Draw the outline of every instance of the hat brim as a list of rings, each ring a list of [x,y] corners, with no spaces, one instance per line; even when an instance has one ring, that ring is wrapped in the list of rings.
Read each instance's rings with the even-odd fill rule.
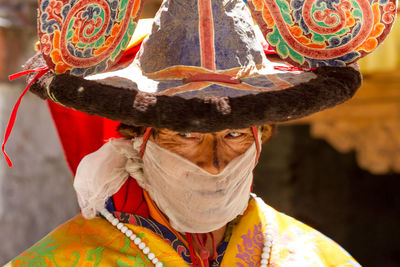
[[[325,109],[333,107],[344,102],[353,96],[361,84],[361,74],[352,67],[319,67],[314,72],[316,77],[307,82],[282,90],[267,91],[235,97],[194,98],[188,99],[178,96],[159,95],[151,93],[144,93],[121,86],[114,86],[66,74],[53,76],[50,82],[45,86],[39,81],[34,83],[30,90],[43,97],[48,98],[62,105],[93,115],[102,116],[128,125],[143,126],[149,126],[157,128],[166,128],[177,131],[188,132],[212,132],[227,129],[238,129],[257,125],[278,123],[300,118]]]

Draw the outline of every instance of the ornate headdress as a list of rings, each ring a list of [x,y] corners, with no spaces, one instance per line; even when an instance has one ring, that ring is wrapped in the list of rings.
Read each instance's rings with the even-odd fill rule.
[[[47,65],[50,70],[42,79],[34,82],[30,89],[42,97],[89,114],[98,115],[130,125],[139,125],[183,131],[209,132],[229,128],[239,128],[268,123],[275,123],[299,118],[341,103],[352,97],[362,82],[359,72],[348,65],[369,53],[381,43],[389,32],[395,17],[395,0],[187,0],[165,0],[155,17],[150,35],[140,44],[126,49],[137,24],[143,2],[139,0],[39,0],[39,34],[41,55],[34,58],[28,66],[43,67]],[[277,60],[278,56],[267,57],[261,41],[256,36],[253,19],[257,22],[265,39],[282,60]],[[41,75],[47,70],[40,67]]]

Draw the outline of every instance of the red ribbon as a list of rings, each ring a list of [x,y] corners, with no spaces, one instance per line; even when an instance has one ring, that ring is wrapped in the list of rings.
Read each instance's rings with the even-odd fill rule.
[[[19,107],[22,99],[32,84],[50,70],[49,67],[36,68],[38,69],[26,70],[9,76],[9,80],[12,81],[30,73],[37,73],[30,83],[27,86],[18,99],[12,110],[6,129],[4,138],[2,146],[2,151],[9,167],[12,167],[13,165],[10,159],[6,153],[5,150],[5,145],[10,135],[14,125]]]
[[[274,66],[275,71],[276,70],[287,71],[312,71],[316,70],[316,68],[312,68],[308,70],[303,69],[298,67],[292,66]]]
[[[265,55],[275,55],[277,54],[275,50],[273,49],[271,45],[270,45],[264,41],[264,42],[261,43],[262,46],[264,51]]]
[[[233,84],[239,84],[242,82],[238,79],[236,79],[229,75],[214,73],[198,73],[183,80],[183,83],[199,82],[204,81],[210,81],[226,83]]]
[[[200,265],[199,260],[196,256],[196,252],[195,254],[192,238],[192,234],[190,233],[186,233],[186,238],[188,242],[190,257],[191,257],[192,265],[195,267],[201,267],[201,263]]]
[[[276,55],[277,54],[276,51],[271,48],[265,48],[264,49],[263,48],[265,55]]]
[[[143,140],[142,144],[140,148],[139,154],[140,158],[144,158],[143,157],[147,143],[148,139],[149,139],[152,128],[153,127],[147,127],[143,136]]]

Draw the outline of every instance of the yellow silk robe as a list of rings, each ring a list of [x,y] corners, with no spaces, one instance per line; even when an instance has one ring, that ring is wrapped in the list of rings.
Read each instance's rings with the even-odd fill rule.
[[[260,266],[260,261],[266,223],[273,232],[273,244],[271,250],[269,267],[285,267],[294,266],[298,267],[347,266],[360,266],[351,256],[336,243],[312,228],[288,216],[278,212],[264,203],[260,198],[252,197],[247,209],[233,229],[220,265],[228,267],[237,266]],[[32,247],[10,262],[5,266],[83,266],[87,267],[102,266],[153,266],[146,256],[123,234],[103,218],[96,218],[88,221],[79,215],[56,229]],[[139,236],[142,240],[165,266],[190,266],[170,244],[158,234],[144,227],[127,223],[126,226]]]

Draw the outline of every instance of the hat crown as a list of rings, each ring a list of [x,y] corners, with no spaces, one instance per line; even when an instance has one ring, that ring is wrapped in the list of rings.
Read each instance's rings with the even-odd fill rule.
[[[142,50],[138,56],[141,68],[144,73],[153,73],[169,67],[180,65],[204,68],[214,71],[238,68],[246,68],[266,64],[266,59],[261,44],[257,41],[251,15],[243,0],[165,0],[155,17],[151,33],[143,44]]]

